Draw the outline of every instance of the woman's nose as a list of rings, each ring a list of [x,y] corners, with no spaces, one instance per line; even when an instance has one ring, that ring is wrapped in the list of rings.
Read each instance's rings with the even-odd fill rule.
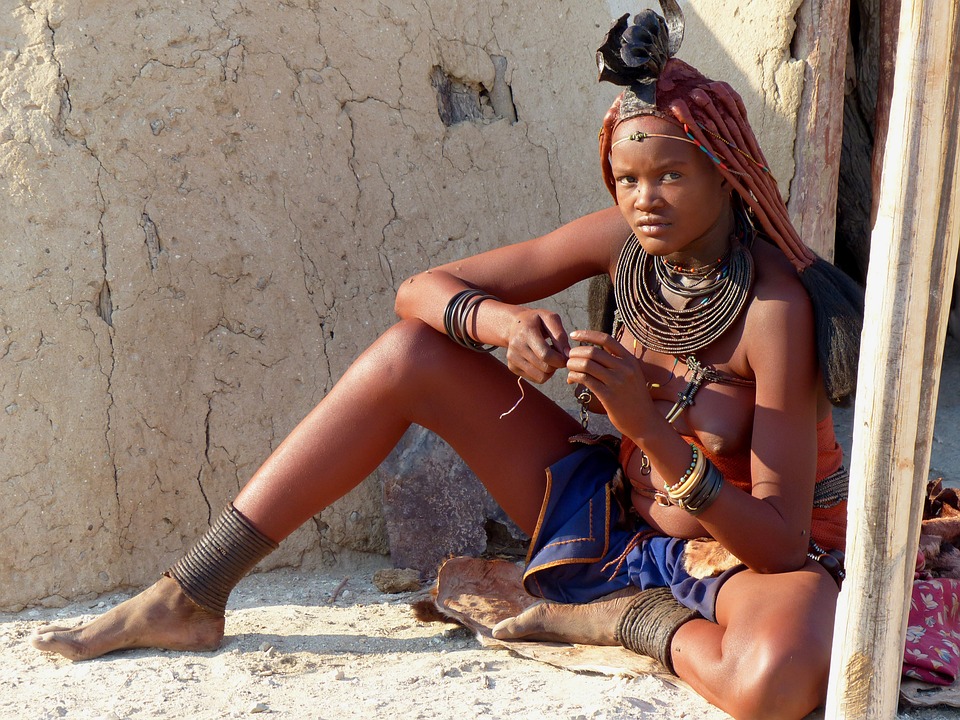
[[[647,183],[637,183],[634,190],[633,204],[635,208],[641,210],[654,208],[658,205],[659,197],[652,186]]]

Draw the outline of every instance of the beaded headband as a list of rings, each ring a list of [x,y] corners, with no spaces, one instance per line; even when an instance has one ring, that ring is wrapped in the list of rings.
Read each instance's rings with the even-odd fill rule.
[[[698,141],[685,123],[683,127],[686,137],[664,134],[640,132],[635,132],[610,144],[611,150],[619,144],[629,141],[641,142],[645,139],[651,137],[659,137],[687,142],[694,145],[708,156],[719,167],[733,174],[740,175],[745,174],[734,169],[722,158]],[[755,164],[762,172],[770,173],[770,169],[764,164],[718,135],[712,133],[701,125],[700,129],[706,131]],[[632,119],[643,115],[639,114],[625,119]]]
[[[657,133],[635,132],[627,136],[616,141],[611,144],[611,149],[627,141],[641,142],[648,138],[661,138],[672,139],[687,142],[699,146],[696,141],[687,137],[682,137],[673,135]]]

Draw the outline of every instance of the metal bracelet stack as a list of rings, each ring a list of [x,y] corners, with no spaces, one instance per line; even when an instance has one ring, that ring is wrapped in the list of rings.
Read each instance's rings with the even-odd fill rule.
[[[623,612],[618,622],[615,633],[615,640],[624,647],[634,652],[654,658],[670,671],[674,672],[671,656],[671,645],[673,637],[681,625],[701,616],[696,612],[678,603],[668,587],[653,587],[639,592]]]
[[[499,300],[495,296],[480,290],[470,288],[460,291],[451,298],[444,311],[444,329],[449,338],[461,346],[479,352],[489,352],[496,349],[496,345],[485,345],[473,339],[468,332],[470,314],[485,300]]]
[[[670,503],[679,507],[694,516],[698,516],[712,505],[718,496],[724,481],[723,475],[696,445],[691,445],[692,455],[692,460],[684,474],[677,483],[670,485],[665,485],[664,490]]]
[[[694,516],[698,516],[713,504],[718,496],[724,480],[722,473],[707,459],[705,473],[699,485],[695,487],[688,497],[677,500],[677,505]]]

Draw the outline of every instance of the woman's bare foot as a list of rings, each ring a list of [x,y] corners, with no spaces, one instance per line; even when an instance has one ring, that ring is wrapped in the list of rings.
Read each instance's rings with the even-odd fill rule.
[[[533,606],[514,618],[503,620],[492,629],[493,637],[503,640],[531,640],[563,642],[592,645],[618,645],[615,636],[616,627],[623,612],[639,589],[630,587],[586,604],[569,604],[546,602]]]
[[[183,594],[177,581],[165,576],[147,590],[115,607],[91,622],[71,629],[51,626],[41,627],[31,639],[31,644],[39,650],[58,653],[72,660],[91,659],[116,650],[147,647],[174,650],[213,650],[219,647],[224,631],[224,620],[199,607]]]

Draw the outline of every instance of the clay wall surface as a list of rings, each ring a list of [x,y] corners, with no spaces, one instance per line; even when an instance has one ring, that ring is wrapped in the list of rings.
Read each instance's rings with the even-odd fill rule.
[[[446,0],[336,1],[4,0],[0,5],[0,481],[0,609],[58,602],[123,586],[144,586],[180,556],[305,413],[319,401],[356,355],[393,321],[393,296],[401,280],[425,267],[540,233],[611,202],[601,186],[596,156],[596,129],[616,90],[596,85],[593,52],[614,16],[637,7],[614,1]],[[773,12],[766,0],[689,0],[683,57],[740,88],[784,190],[792,173],[792,136],[801,72],[788,53],[796,1]],[[265,566],[330,561],[342,550],[387,551],[379,481],[374,477],[289,538]],[[555,302],[571,327],[585,322],[580,287]],[[549,391],[572,407],[568,387],[558,378]]]

